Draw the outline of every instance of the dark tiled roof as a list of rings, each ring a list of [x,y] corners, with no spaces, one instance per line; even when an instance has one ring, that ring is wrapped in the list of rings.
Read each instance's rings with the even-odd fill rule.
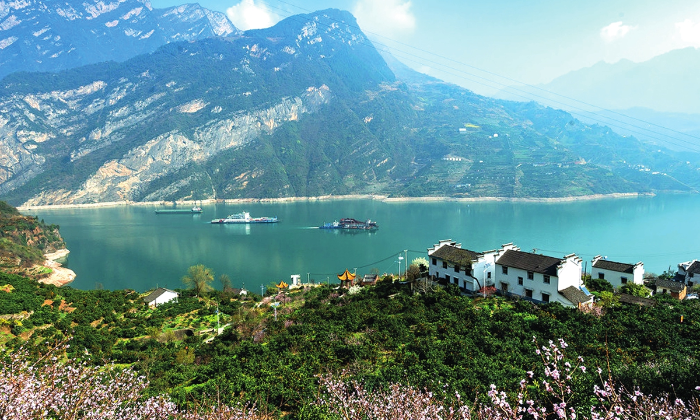
[[[159,288],[154,291],[144,298],[144,303],[149,303],[155,300],[166,292],[170,292],[177,293],[175,292],[165,288]]]
[[[641,306],[653,306],[657,303],[654,300],[646,298],[639,297],[627,294],[619,294],[619,302],[626,303],[637,304]]]
[[[463,266],[467,266],[478,260],[478,256],[483,254],[449,245],[444,245],[430,255],[432,257],[439,258],[445,261]]]
[[[665,288],[675,292],[680,292],[686,287],[683,283],[670,280],[657,279],[655,283],[657,287]]]
[[[689,273],[700,274],[700,261],[695,260],[688,268],[686,271]]]
[[[634,265],[625,263],[616,262],[600,259],[592,266],[596,268],[625,273],[633,274]]]
[[[561,262],[561,260],[553,257],[543,255],[512,250],[508,250],[495,262],[498,264],[504,266],[511,267],[544,274],[552,276],[557,276],[557,267]]]
[[[559,291],[564,297],[570,301],[575,304],[581,303],[588,302],[592,300],[592,295],[588,295],[584,292],[575,286],[571,286]]]

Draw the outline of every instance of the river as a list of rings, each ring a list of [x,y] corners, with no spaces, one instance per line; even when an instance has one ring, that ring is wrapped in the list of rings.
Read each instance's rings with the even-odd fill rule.
[[[64,264],[78,275],[70,286],[79,289],[134,289],[141,292],[155,287],[182,288],[181,280],[190,265],[203,264],[212,268],[216,275],[215,287],[220,288],[219,275],[228,274],[235,286],[258,292],[261,286],[284,280],[289,282],[291,274],[300,274],[303,281],[331,282],[347,268],[362,275],[375,268],[384,273],[405,270],[404,255],[410,261],[420,256],[427,257],[426,249],[442,239],[452,239],[475,251],[494,249],[505,243],[513,242],[522,249],[559,257],[574,252],[589,263],[593,256],[600,254],[614,261],[633,263],[644,261],[646,271],[659,273],[680,262],[700,257],[700,225],[696,216],[700,210],[700,195],[657,195],[659,196],[551,203],[508,202],[387,202],[376,200],[348,200],[204,205],[202,215],[176,214],[155,215],[156,206],[123,206],[98,208],[32,209],[23,212],[57,224],[71,252]],[[319,225],[345,217],[376,220],[380,227],[376,232],[350,233],[317,229]],[[253,216],[279,216],[279,224],[213,225],[210,220],[246,210]]]

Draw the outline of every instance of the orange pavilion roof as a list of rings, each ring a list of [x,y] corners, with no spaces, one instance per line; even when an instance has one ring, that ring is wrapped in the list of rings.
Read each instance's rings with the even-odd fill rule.
[[[340,275],[336,276],[342,281],[351,280],[354,280],[356,276],[356,275],[351,273],[346,269],[344,273]]]

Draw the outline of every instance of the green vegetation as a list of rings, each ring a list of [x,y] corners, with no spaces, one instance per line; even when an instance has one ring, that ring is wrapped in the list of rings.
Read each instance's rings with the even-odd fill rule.
[[[214,289],[211,285],[214,279],[214,274],[211,269],[201,265],[190,266],[188,270],[188,274],[182,278],[183,283],[190,288],[194,289],[197,296],[200,296]]]
[[[582,356],[589,368],[601,367],[624,386],[657,395],[669,391],[684,399],[693,398],[700,351],[700,304],[696,301],[673,301],[661,296],[653,308],[619,304],[610,306],[600,315],[588,314],[554,304],[540,306],[527,302],[496,297],[474,298],[462,297],[452,285],[415,296],[408,287],[385,279],[375,286],[350,293],[323,285],[315,288],[292,290],[265,298],[263,302],[241,299],[229,292],[212,291],[205,297],[195,297],[195,290],[180,290],[179,302],[148,308],[143,303],[141,294],[131,291],[81,291],[38,284],[17,276],[0,273],[0,309],[14,317],[5,319],[0,327],[0,342],[13,349],[28,341],[35,352],[65,337],[72,337],[68,356],[85,358],[99,364],[108,359],[148,374],[150,394],[166,393],[183,406],[216,394],[226,404],[252,400],[267,411],[288,413],[293,418],[318,418],[302,416],[302,409],[315,399],[319,388],[318,374],[342,373],[344,380],[359,379],[367,389],[382,389],[391,382],[427,389],[444,399],[458,391],[466,401],[486,393],[491,382],[504,389],[517,389],[520,380],[540,362],[534,352],[533,336],[541,343],[562,337],[567,343],[570,357]],[[576,391],[591,390],[591,381],[583,380],[572,383]],[[211,342],[206,338],[215,335],[218,305],[220,325],[229,325]],[[544,396],[544,391],[533,387],[531,396]],[[278,301],[276,321],[270,304]],[[579,407],[588,401],[571,401]]]
[[[44,261],[44,253],[51,252],[66,247],[60,235],[58,225],[47,225],[35,217],[23,216],[13,207],[0,200],[0,269],[31,276],[33,278],[38,278],[50,273],[50,269],[44,268],[32,271],[31,267]]]
[[[621,137],[605,126],[585,125],[567,113],[531,103],[519,103],[482,97],[455,86],[436,82],[406,83],[397,80],[375,50],[369,45],[326,36],[323,42],[300,46],[294,55],[285,54],[283,45],[294,45],[303,25],[302,19],[233,39],[209,39],[193,43],[172,43],[151,54],[121,63],[105,63],[57,73],[11,75],[0,94],[10,105],[7,110],[19,126],[30,127],[33,132],[55,134],[56,126],[76,126],[74,131],[37,144],[33,152],[46,159],[40,174],[4,196],[12,203],[22,203],[38,194],[61,190],[75,191],[106,162],[123,158],[136,148],[165,135],[180,135],[207,148],[213,142],[223,147],[206,160],[184,161],[175,166],[163,164],[167,157],[151,156],[163,169],[158,178],[132,189],[131,201],[218,198],[257,198],[375,193],[397,196],[504,197],[563,197],[596,194],[694,190],[700,188],[697,156],[668,152],[630,137]],[[107,88],[78,99],[73,109],[58,99],[47,99],[40,111],[27,105],[22,95],[41,95],[46,92],[75,89],[97,80],[105,81]],[[252,124],[250,136],[223,145],[212,128],[219,126],[241,126],[236,117],[263,118],[274,129],[258,131]],[[305,95],[309,87],[328,87],[328,103],[303,103],[304,112],[283,118],[271,109],[285,101]],[[198,99],[208,106],[195,113],[169,111]],[[125,95],[115,104],[104,97],[123,90]],[[104,201],[117,200],[109,191],[94,199]],[[90,133],[113,132],[102,139],[93,139]],[[100,108],[100,112],[84,114],[86,108]],[[263,110],[266,117],[255,116]]]

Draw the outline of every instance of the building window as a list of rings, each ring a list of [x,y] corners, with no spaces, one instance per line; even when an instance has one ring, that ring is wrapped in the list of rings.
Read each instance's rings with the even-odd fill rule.
[[[445,261],[442,262],[442,267],[446,269],[447,267],[447,262]]]
[[[627,284],[628,279],[626,278],[628,277],[621,277],[621,283],[623,284]]]
[[[433,265],[437,265],[437,260],[436,258],[432,258],[432,263]]]
[[[504,274],[508,274],[508,267],[506,266],[502,266],[502,273]]]
[[[487,278],[490,279],[491,279],[491,272],[487,272]]]
[[[518,277],[518,285],[523,285],[523,277]]]
[[[529,280],[533,280],[534,278],[534,273],[532,271],[528,271],[527,274],[528,281]]]
[[[455,265],[454,267],[454,271],[458,273],[460,271],[460,267],[459,265]]]
[[[501,282],[501,290],[504,292],[508,292],[508,284],[503,282]]]
[[[525,289],[525,296],[528,298],[532,298],[533,296],[533,290],[529,289]]]
[[[544,275],[543,278],[544,283],[546,284],[550,284],[550,276],[548,275]]]
[[[546,303],[550,301],[550,295],[546,293],[543,292],[542,295],[542,301]]]
[[[605,279],[605,277],[604,273],[600,272],[598,274],[598,279]]]
[[[447,276],[446,274],[445,279],[448,282],[446,283],[450,283],[451,282],[451,278],[448,274]]]

